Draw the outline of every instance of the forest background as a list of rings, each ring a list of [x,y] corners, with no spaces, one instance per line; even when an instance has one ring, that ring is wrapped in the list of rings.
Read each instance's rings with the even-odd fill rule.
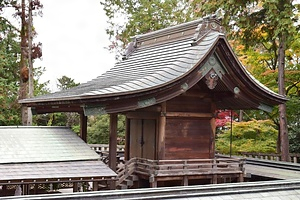
[[[245,1],[211,0],[206,1],[200,0],[167,0],[163,1],[157,0],[150,1],[146,0],[102,0],[101,3],[108,18],[107,33],[110,37],[111,43],[108,48],[110,51],[122,53],[126,46],[130,41],[130,37],[139,34],[150,32],[215,13],[220,17],[227,32],[226,34],[234,51],[248,71],[263,84],[275,92],[283,93],[289,98],[284,116],[287,120],[287,124],[289,140],[289,151],[295,153],[300,152],[300,65],[299,2],[290,0],[251,0]],[[30,16],[42,12],[42,4],[37,0],[0,0],[0,104],[1,108],[0,119],[0,126],[17,125],[22,125],[22,109],[18,103],[19,99],[30,97],[28,89],[30,77],[30,63],[42,56],[41,44],[34,41],[35,31]],[[224,153],[229,153],[230,139],[232,139],[232,152],[237,154],[242,151],[268,153],[281,152],[280,124],[279,109],[275,107],[271,113],[260,111],[218,111],[217,129],[217,149]],[[63,126],[71,127],[75,132],[79,132],[79,116],[75,113],[53,113],[34,116],[32,120],[32,125]],[[105,115],[88,117],[88,143],[108,143],[109,133],[109,117]],[[33,96],[49,93],[48,82],[39,82],[41,75],[45,72],[45,68],[35,66],[32,70]],[[58,79],[57,87],[62,90],[79,85],[71,77],[63,76]],[[20,20],[21,28],[15,26],[2,14],[7,6],[15,9],[14,17]],[[125,121],[125,116],[119,115],[118,131],[120,144],[124,143]],[[280,92],[280,66],[283,62],[284,73],[284,90]],[[21,87],[25,87],[25,94],[22,93]],[[24,76],[24,71],[29,74]]]

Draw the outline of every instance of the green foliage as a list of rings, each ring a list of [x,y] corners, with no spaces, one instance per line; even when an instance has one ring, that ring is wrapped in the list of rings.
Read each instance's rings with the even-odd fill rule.
[[[254,121],[242,122],[233,122],[232,139],[232,154],[239,154],[239,152],[250,152],[271,153],[276,153],[277,137],[278,132],[276,129],[274,123],[270,120],[252,120]],[[217,151],[226,154],[230,154],[230,147],[231,129],[225,131],[217,136],[216,147]]]
[[[109,115],[101,115],[97,116],[93,116],[89,117],[88,122],[88,135],[87,140],[88,138],[88,143],[95,144],[108,144],[109,142]],[[123,115],[118,115],[118,126],[117,130],[118,134],[118,144],[124,144],[125,134],[125,116]]]
[[[62,77],[57,79],[58,81],[58,82],[57,86],[59,90],[63,90],[71,88],[79,85],[79,83],[75,83],[74,79],[70,78],[66,76],[62,76]]]
[[[112,43],[108,49],[113,50],[118,49],[116,50],[124,49],[126,45],[130,42],[130,37],[140,34],[146,33],[161,29],[169,26],[188,21],[193,18],[194,9],[192,6],[191,1],[187,0],[163,0],[165,1],[155,0],[151,1],[147,0],[126,0],[122,1],[116,0],[102,0],[101,3],[106,14],[108,18],[109,26],[106,31],[110,38]]]
[[[287,114],[288,122],[289,139],[290,147],[290,152],[293,153],[300,153],[300,112],[299,108],[300,102],[300,98],[298,97],[291,97],[287,104],[287,110],[288,116]]]
[[[17,72],[19,68],[18,61],[18,57],[20,53],[20,49],[16,29],[5,19],[0,16],[0,41],[1,39],[0,46],[0,109],[1,107],[0,116],[0,125],[11,125],[20,124],[21,120],[20,119],[20,107],[18,103],[17,104],[18,92],[19,76]],[[6,4],[5,2],[0,2]]]

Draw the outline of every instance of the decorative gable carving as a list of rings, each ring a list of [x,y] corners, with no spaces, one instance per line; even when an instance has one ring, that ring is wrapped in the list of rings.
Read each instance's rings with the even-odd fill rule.
[[[193,46],[198,44],[198,43],[203,37],[204,36],[210,31],[216,31],[221,33],[225,33],[225,29],[224,28],[221,24],[219,19],[217,19],[216,15],[211,15],[202,19],[195,31],[196,32],[194,35],[192,44]]]

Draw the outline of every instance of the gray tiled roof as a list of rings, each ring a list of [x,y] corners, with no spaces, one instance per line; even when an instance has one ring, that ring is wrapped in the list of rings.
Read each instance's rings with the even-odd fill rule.
[[[211,31],[207,32],[198,45],[192,45],[194,33],[198,25],[202,23],[202,20],[198,20],[191,22],[141,36],[136,37],[141,44],[146,38],[158,36],[158,37],[169,32],[178,32],[182,31],[183,36],[175,40],[169,40],[162,42],[155,43],[151,45],[143,45],[135,49],[128,57],[128,58],[118,63],[108,71],[100,76],[86,83],[80,85],[71,89],[29,99],[19,101],[23,103],[34,101],[35,102],[46,100],[57,100],[78,99],[90,96],[107,96],[122,95],[122,93],[136,93],[147,90],[153,89],[177,80],[194,68],[199,61],[205,57],[205,56],[213,46],[219,37],[224,37],[223,33],[216,31]],[[184,35],[184,29],[192,31]]]
[[[193,79],[199,81],[212,69],[214,64],[210,65],[208,61],[212,56],[220,54],[222,56],[215,59],[222,61],[220,67],[215,66],[219,77],[222,79],[214,91],[227,91],[234,92],[232,87],[235,85],[238,90],[242,89],[253,88],[247,92],[239,92],[243,98],[224,98],[217,104],[218,108],[223,109],[230,107],[236,109],[256,109],[271,110],[270,106],[279,104],[288,100],[283,96],[275,93],[261,84],[251,76],[238,60],[226,39],[223,28],[218,20],[214,17],[210,17],[182,24],[146,34],[136,36],[128,46],[123,59],[107,72],[92,80],[70,89],[50,94],[29,99],[20,100],[20,103],[26,104],[38,113],[52,112],[54,109],[49,105],[54,105],[58,107],[57,111],[81,110],[90,106],[95,106],[100,108],[104,111],[97,111],[97,113],[105,113],[122,112],[141,107],[135,98],[140,100],[149,99],[150,94],[157,95],[162,91],[172,87],[182,80],[189,80]],[[163,97],[162,95],[147,106],[160,103],[174,97],[175,92],[168,91],[171,93]],[[198,70],[198,76],[192,73]],[[84,114],[88,115],[92,113],[88,113],[86,109]],[[179,95],[180,91],[178,89],[176,95]],[[195,82],[187,87],[192,87]],[[206,70],[205,64],[209,65]],[[71,104],[72,108],[67,107]]]
[[[101,161],[93,160],[95,161],[81,161],[61,162],[39,163],[34,163],[0,164],[0,181],[14,181],[44,179],[45,182],[47,178],[48,179],[61,179],[65,178],[70,179],[78,179],[88,177],[96,179],[102,177],[114,177],[117,175]]]
[[[73,132],[69,128],[59,127],[30,127],[26,126],[12,127],[0,127],[0,152],[2,152],[0,156],[0,163],[21,163],[63,161],[86,160],[96,160],[100,157],[92,150],[91,150],[87,144]]]
[[[58,181],[63,178],[80,180],[80,178],[89,178],[89,180],[107,177],[107,178],[116,177],[116,174],[99,159],[99,155],[88,146],[84,141],[68,128],[64,127],[48,127],[26,126],[7,126],[3,127],[0,127],[0,153],[0,182],[7,183],[12,182],[19,183],[23,181],[26,182],[31,182],[37,180],[41,182],[47,182],[47,179],[57,179],[54,181]]]

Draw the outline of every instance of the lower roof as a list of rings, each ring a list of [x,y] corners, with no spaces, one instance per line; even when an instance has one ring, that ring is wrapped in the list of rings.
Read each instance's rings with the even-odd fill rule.
[[[11,184],[34,183],[59,182],[94,181],[106,179],[113,179],[117,175],[112,170],[101,161],[99,155],[93,150],[75,133],[68,128],[64,127],[49,127],[27,126],[0,126],[0,176],[0,185]]]
[[[101,161],[77,161],[61,162],[27,163],[4,164],[0,164],[0,184],[13,184],[30,183],[65,182],[88,181],[93,181],[109,179],[113,179],[116,177],[116,173],[114,172]]]
[[[69,128],[63,127],[23,126],[0,126],[0,151],[5,153],[0,154],[0,163],[21,163],[44,162],[74,161],[79,160],[94,160],[99,159],[99,155],[95,152],[75,133]]]

